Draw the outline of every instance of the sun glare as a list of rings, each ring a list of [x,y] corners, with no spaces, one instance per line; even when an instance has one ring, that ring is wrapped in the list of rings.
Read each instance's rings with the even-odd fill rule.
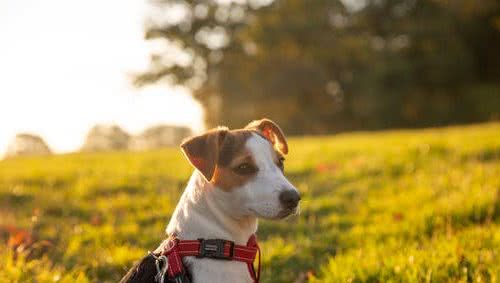
[[[98,123],[114,123],[133,133],[137,133],[150,126],[161,124],[177,124],[189,126],[197,131],[202,129],[202,108],[190,96],[186,89],[163,86],[154,86],[143,89],[131,87],[129,74],[144,69],[148,62],[149,46],[143,39],[143,19],[147,1],[138,0],[124,1],[116,0],[100,1],[96,0],[80,1],[50,0],[46,1],[28,0],[0,0],[0,153],[4,151],[8,142],[19,132],[33,133],[42,136],[54,152],[76,151],[81,145],[88,129]]]

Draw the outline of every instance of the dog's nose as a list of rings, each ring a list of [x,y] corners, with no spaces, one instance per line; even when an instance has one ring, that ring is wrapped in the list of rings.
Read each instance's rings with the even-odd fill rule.
[[[299,194],[297,191],[288,189],[289,190],[282,191],[279,196],[280,201],[285,208],[292,209],[296,207],[297,207],[298,203],[301,199]]]

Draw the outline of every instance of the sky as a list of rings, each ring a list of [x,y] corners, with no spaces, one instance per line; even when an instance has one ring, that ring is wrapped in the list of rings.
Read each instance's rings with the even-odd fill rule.
[[[189,126],[196,131],[203,129],[201,106],[192,99],[186,89],[159,85],[138,89],[131,85],[130,75],[147,67],[151,45],[143,40],[143,25],[147,7],[146,0],[87,0],[83,1],[69,0],[0,0],[0,157],[17,132],[39,134],[54,152],[67,152],[76,150],[81,146],[88,131],[95,124],[117,124],[134,135],[148,127],[159,124],[177,124]]]

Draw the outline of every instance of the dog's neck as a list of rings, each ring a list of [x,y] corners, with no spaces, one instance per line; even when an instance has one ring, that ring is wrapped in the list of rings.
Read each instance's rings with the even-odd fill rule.
[[[223,200],[217,195],[226,193],[216,188],[210,183],[199,173],[196,170],[192,175],[168,225],[166,231],[169,236],[174,234],[181,239],[189,240],[201,238],[210,239],[216,238],[234,241],[236,244],[245,245],[251,235],[255,233],[257,229],[257,218],[252,216],[236,217],[229,212],[224,210],[221,201]]]

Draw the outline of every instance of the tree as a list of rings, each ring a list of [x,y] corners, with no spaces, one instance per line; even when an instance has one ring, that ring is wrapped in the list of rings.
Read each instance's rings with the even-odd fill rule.
[[[151,56],[151,70],[139,76],[136,81],[139,85],[164,79],[191,87],[194,95],[205,106],[208,126],[223,124],[233,127],[240,127],[250,120],[264,116],[277,120],[288,133],[324,133],[344,130],[435,125],[488,119],[500,109],[499,74],[500,56],[496,50],[500,50],[500,5],[493,0],[483,1],[464,0],[453,2],[438,0],[373,0],[360,7],[350,7],[337,0],[237,1],[182,1],[164,0],[155,2],[158,9],[177,10],[178,20],[152,19],[147,26],[146,38],[168,40],[170,50],[183,50],[184,60],[174,60],[165,49]],[[484,99],[488,99],[490,107],[484,107]]]

